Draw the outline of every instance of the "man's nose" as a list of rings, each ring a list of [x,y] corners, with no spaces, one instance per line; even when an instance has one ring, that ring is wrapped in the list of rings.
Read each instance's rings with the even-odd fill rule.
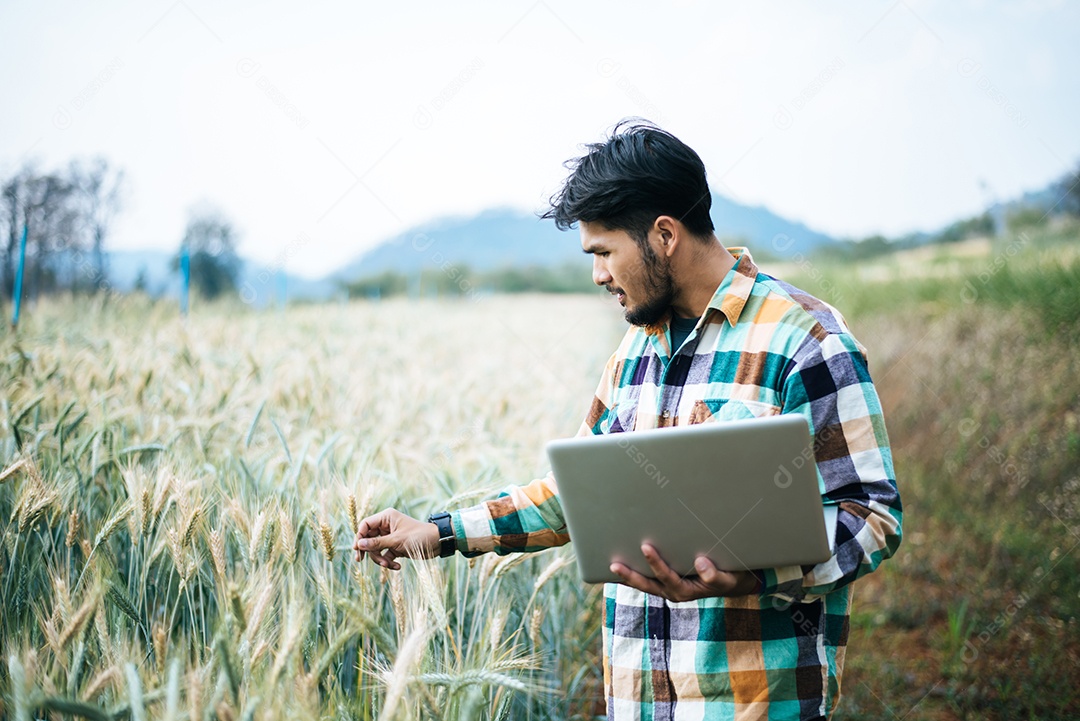
[[[612,276],[608,271],[602,258],[598,256],[594,256],[593,263],[593,282],[600,287],[612,282]]]

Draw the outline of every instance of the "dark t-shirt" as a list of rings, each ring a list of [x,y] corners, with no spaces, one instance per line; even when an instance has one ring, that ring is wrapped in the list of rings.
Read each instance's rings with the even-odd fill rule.
[[[671,317],[670,328],[672,350],[674,354],[693,330],[697,323],[698,318],[683,318],[673,313]]]

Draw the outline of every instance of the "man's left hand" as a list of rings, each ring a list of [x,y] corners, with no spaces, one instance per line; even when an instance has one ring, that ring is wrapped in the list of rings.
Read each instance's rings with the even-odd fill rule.
[[[728,572],[719,570],[711,560],[704,556],[699,556],[695,562],[696,575],[683,576],[674,571],[660,556],[654,547],[648,544],[642,544],[642,552],[656,579],[647,577],[618,562],[612,563],[609,569],[621,578],[623,584],[650,594],[662,597],[673,602],[681,602],[710,597],[750,595],[757,592],[759,584],[757,577],[749,571]]]

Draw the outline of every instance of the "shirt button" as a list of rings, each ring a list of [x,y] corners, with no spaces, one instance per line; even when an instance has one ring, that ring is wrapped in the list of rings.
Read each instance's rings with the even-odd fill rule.
[[[670,411],[666,410],[662,412],[661,417],[666,420],[670,418]]]

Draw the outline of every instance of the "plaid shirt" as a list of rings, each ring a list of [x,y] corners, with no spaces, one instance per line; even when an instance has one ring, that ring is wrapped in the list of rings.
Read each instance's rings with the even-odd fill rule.
[[[810,423],[823,503],[838,507],[834,556],[821,564],[755,570],[763,586],[760,595],[674,603],[613,582],[605,585],[604,674],[609,719],[826,719],[837,705],[848,630],[852,581],[874,570],[900,544],[902,512],[880,403],[868,372],[865,352],[833,307],[758,270],[746,249],[733,249],[738,261],[719,286],[694,331],[672,355],[667,320],[654,327],[631,327],[608,363],[579,435],[602,434],[787,413],[801,413]],[[554,476],[550,474],[527,485],[510,487],[478,505],[451,513],[459,548],[464,553],[535,551],[569,542]]]

